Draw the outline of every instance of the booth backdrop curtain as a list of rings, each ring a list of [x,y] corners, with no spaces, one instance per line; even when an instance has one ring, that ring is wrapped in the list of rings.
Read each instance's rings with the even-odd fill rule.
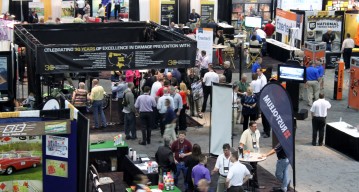
[[[20,1],[16,1],[10,0],[9,5],[9,13],[15,15],[15,18],[17,18],[17,20],[21,20],[21,6]],[[24,21],[28,21],[29,12],[29,8],[28,1],[24,1],[22,2],[22,6]]]
[[[224,0],[218,0],[218,21],[225,21],[229,24],[231,24],[231,20],[232,4],[232,0],[228,0],[222,1]]]
[[[150,20],[156,22],[156,23],[160,23],[160,0],[151,0],[150,3]]]
[[[186,24],[187,23],[189,18],[188,19],[190,12],[191,0],[180,0],[178,1],[179,5],[179,23],[184,24]]]
[[[132,21],[139,21],[140,16],[139,15],[139,0],[130,0],[129,3],[129,19]]]

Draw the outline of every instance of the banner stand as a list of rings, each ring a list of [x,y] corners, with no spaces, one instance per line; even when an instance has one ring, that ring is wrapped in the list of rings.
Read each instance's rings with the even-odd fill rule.
[[[344,63],[343,61],[339,61],[337,66],[335,68],[334,86],[334,90],[333,97],[334,100],[342,100],[343,92],[344,73]]]

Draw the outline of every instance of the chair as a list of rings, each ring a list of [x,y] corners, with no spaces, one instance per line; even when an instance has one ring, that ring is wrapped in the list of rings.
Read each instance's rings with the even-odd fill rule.
[[[89,177],[93,179],[93,187],[91,191],[95,188],[97,192],[99,187],[100,186],[109,185],[111,192],[112,192],[112,188],[115,192],[116,191],[115,186],[115,184],[111,177],[100,177],[99,172],[98,174],[97,170],[94,165],[91,164],[90,167],[90,173],[93,174]]]
[[[248,55],[249,59],[247,64],[247,68],[250,68],[251,66],[257,59],[261,54],[261,51],[262,45],[249,44],[249,48]]]
[[[225,45],[229,46],[223,50],[224,55],[224,59],[226,62],[228,59],[233,67],[233,69],[235,69],[234,60],[234,55],[235,51],[233,46],[232,48],[231,46],[229,43]]]
[[[252,179],[254,175],[254,170],[252,166],[248,163],[246,162],[242,162],[243,165],[245,165],[251,174],[251,175],[249,179],[246,183],[246,190],[244,191],[249,191],[254,192],[255,190],[254,186],[252,186],[249,184],[253,181]]]

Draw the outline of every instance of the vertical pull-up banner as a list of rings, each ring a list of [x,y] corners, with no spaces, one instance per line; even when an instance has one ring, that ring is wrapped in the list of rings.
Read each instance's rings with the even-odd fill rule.
[[[291,101],[289,96],[285,89],[281,85],[274,83],[268,83],[262,90],[260,94],[259,100],[260,108],[270,124],[279,141],[283,148],[288,158],[293,169],[294,169],[294,138],[293,115],[293,111]]]

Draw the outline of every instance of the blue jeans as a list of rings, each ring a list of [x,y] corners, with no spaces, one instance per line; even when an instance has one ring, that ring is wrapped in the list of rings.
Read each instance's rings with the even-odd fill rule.
[[[331,51],[332,49],[332,44],[331,43],[327,43],[326,45],[326,49],[327,51]]]
[[[107,125],[105,115],[102,108],[103,102],[102,100],[94,100],[92,104],[92,108],[94,116],[95,126],[95,128],[99,128],[99,124],[98,120],[99,112],[101,116],[101,119],[103,127],[107,127],[105,126]]]
[[[187,169],[189,168],[185,167],[185,163],[183,162],[178,162],[176,165],[176,169],[177,169],[175,174],[174,176],[174,180],[176,187],[178,184],[178,179],[180,175],[180,174],[182,170],[183,175],[185,188],[187,189],[188,184],[187,183],[185,180],[185,178],[187,174]]]
[[[129,136],[130,132],[131,133],[131,137],[133,138],[137,138],[135,125],[136,121],[135,114],[134,112],[129,112],[131,113],[124,113],[124,123],[125,135],[128,136]]]
[[[277,179],[281,181],[281,188],[283,191],[287,191],[287,187],[290,182],[289,176],[288,173],[289,162],[288,158],[284,158],[286,159],[281,159],[277,160],[276,168],[276,172],[275,174]]]

